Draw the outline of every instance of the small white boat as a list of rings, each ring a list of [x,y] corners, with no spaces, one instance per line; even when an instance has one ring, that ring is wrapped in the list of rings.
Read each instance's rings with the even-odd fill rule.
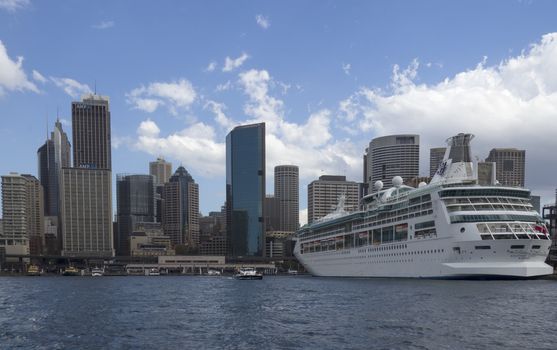
[[[207,271],[207,275],[210,276],[220,276],[221,274],[221,272],[217,270],[210,269]]]
[[[255,268],[240,268],[236,274],[234,276],[235,279],[244,280],[260,280],[263,278],[263,274],[257,272]]]
[[[160,272],[158,268],[151,268],[148,273],[148,276],[160,276]]]
[[[104,275],[104,271],[102,269],[98,268],[93,268],[91,272],[91,276],[94,277],[100,277]]]
[[[289,269],[288,272],[289,275],[298,275],[298,271],[293,269]]]

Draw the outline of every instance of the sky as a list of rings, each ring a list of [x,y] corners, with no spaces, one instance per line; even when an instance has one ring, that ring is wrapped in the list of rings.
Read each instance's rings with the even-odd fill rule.
[[[482,161],[493,147],[513,147],[526,149],[526,186],[542,198],[542,203],[554,202],[557,183],[557,1],[308,1],[64,1],[0,0],[0,175],[12,172],[37,174],[36,149],[42,145],[57,116],[71,136],[71,102],[92,91],[111,97],[113,173],[148,173],[148,162],[161,155],[176,166],[183,165],[199,184],[201,213],[219,210],[225,199],[225,136],[236,125],[266,121],[267,193],[273,193],[273,166],[292,163],[300,167],[300,207],[302,224],[307,216],[307,184],[323,174],[345,175],[349,180],[362,181],[362,154],[373,137],[401,133],[420,134],[420,174],[428,175],[429,148],[444,146],[444,140],[460,131],[474,133],[473,154]]]

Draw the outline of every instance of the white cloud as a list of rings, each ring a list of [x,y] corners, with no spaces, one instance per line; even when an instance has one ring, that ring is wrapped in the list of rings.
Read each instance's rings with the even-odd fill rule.
[[[416,59],[403,71],[396,65],[393,70],[392,92],[388,93],[364,87],[341,103],[339,110],[342,123],[373,136],[406,132],[420,134],[422,146],[422,169],[427,169],[428,147],[442,145],[446,138],[460,132],[471,132],[477,136],[474,142],[475,153],[482,159],[486,157],[489,150],[495,147],[514,147],[527,149],[527,160],[526,181],[528,186],[534,189],[555,186],[555,180],[547,174],[557,173],[557,153],[549,151],[557,148],[555,133],[557,127],[557,32],[542,36],[541,40],[519,55],[503,61],[496,65],[487,66],[485,58],[476,67],[434,84],[419,84],[415,82],[418,73],[419,63]]]
[[[114,27],[115,23],[114,21],[102,21],[99,23],[95,24],[91,26],[93,29],[97,29],[102,30]]]
[[[177,82],[158,82],[150,83],[147,87],[142,86],[133,90],[126,94],[127,102],[133,105],[137,109],[150,113],[154,112],[161,106],[166,106],[171,114],[178,115],[178,109],[187,110],[196,99],[198,95],[191,83],[187,79],[182,79]]]
[[[203,123],[196,123],[178,132],[163,136],[160,135],[160,130],[156,123],[149,119],[147,119],[140,124],[137,131],[137,140],[133,147],[155,156],[163,154],[180,161],[189,170],[207,177],[221,176],[224,174],[225,162],[225,144],[217,142],[214,130],[211,126]]]
[[[342,69],[346,75],[350,75],[351,65],[350,63],[346,64],[342,63]]]
[[[223,128],[228,132],[230,130],[236,125],[233,120],[226,116],[224,112],[226,108],[224,104],[209,100],[205,105],[204,108],[210,110],[215,116],[215,120],[217,124]]]
[[[232,89],[233,85],[231,81],[230,80],[225,83],[221,84],[218,84],[215,90],[216,91],[218,92],[225,91]]]
[[[6,48],[0,39],[0,96],[3,95],[5,90],[12,91],[27,91],[39,92],[39,91],[35,84],[28,80],[27,76],[22,67],[24,58],[22,56],[18,56],[16,61],[12,60],[8,55]]]
[[[47,79],[39,72],[35,70],[32,71],[32,76],[34,80],[44,84],[45,83],[47,82]]]
[[[73,79],[69,78],[50,77],[51,81],[58,87],[64,90],[65,93],[74,98],[76,98],[82,95],[87,94],[93,92],[87,84],[83,84]]]
[[[227,56],[225,59],[225,61],[224,65],[222,69],[223,72],[229,72],[241,66],[249,57],[246,53],[242,53],[238,58],[233,59]]]
[[[217,65],[218,64],[214,61],[211,61],[206,68],[205,71],[210,72],[214,71],[216,69]]]
[[[27,8],[30,4],[30,0],[0,0],[0,8],[9,12],[14,12],[21,9]]]
[[[255,16],[256,22],[261,28],[265,29],[268,29],[270,26],[270,22],[268,17],[260,14],[259,14]]]

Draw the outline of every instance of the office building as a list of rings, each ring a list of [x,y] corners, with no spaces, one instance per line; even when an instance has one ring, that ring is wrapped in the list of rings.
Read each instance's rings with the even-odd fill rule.
[[[124,256],[129,254],[129,237],[139,223],[147,222],[151,223],[155,221],[155,198],[154,177],[150,175],[137,175],[119,174],[117,178],[117,220],[118,226],[115,250],[117,255]]]
[[[164,184],[163,200],[163,217],[162,221],[164,234],[170,237],[173,246],[180,245],[191,251],[196,250],[199,243],[199,192],[198,185],[184,167],[180,166],[170,178],[168,182]]]
[[[490,152],[486,162],[496,162],[496,177],[498,182],[503,186],[524,187],[525,181],[525,150],[521,150],[514,148],[493,148]]]
[[[61,204],[62,224],[62,240],[63,246],[62,255],[70,257],[86,257],[90,256],[99,257],[114,257],[113,240],[111,177],[111,170],[88,168],[62,168]]]
[[[430,162],[429,175],[432,179],[444,158],[446,147],[439,147],[435,148],[431,148],[430,151]]]
[[[293,232],[297,230],[299,226],[299,170],[298,166],[292,165],[280,165],[275,167],[274,172],[274,195],[279,202],[279,221],[280,219],[278,230]]]
[[[265,224],[265,231],[275,231],[280,230],[281,221],[280,200],[275,196],[271,195],[267,195],[264,202]]]
[[[227,234],[229,253],[233,256],[263,256],[265,248],[264,200],[266,195],[265,186],[265,123],[246,125],[235,127],[226,137],[226,172]]]
[[[81,102],[72,102],[72,124],[73,146],[73,155],[74,167],[87,167],[95,169],[111,169],[111,130],[110,121],[111,117],[108,97],[100,96],[94,94],[85,95]]]
[[[395,176],[400,176],[404,179],[413,178],[419,176],[419,135],[406,134],[402,135],[393,135],[374,138],[370,143],[366,153],[364,163],[368,167],[364,173],[367,177],[369,191],[373,191],[373,184],[380,179],[384,184],[384,188],[392,187],[392,178]]]
[[[208,216],[200,217],[200,239],[199,254],[204,255],[227,255],[226,234],[226,211],[224,207],[220,212],[210,212]]]
[[[37,152],[38,162],[38,174],[44,193],[44,215],[49,216],[59,216],[59,195],[60,173],[62,167],[71,167],[71,146],[59,120],[57,120],[54,129],[51,133],[50,139],[46,140],[45,144],[40,147]]]
[[[32,175],[11,173],[2,177],[2,217],[3,233],[0,239],[0,245],[5,247],[6,254],[27,254],[38,255],[42,254],[44,226],[43,190],[39,180]]]
[[[149,174],[155,177],[155,185],[162,185],[167,182],[172,174],[172,165],[169,161],[168,163],[162,156],[157,158],[157,160],[149,163]]]
[[[354,211],[358,209],[359,203],[358,195],[360,186],[357,182],[351,181],[346,181],[346,176],[340,176],[324,175],[313,181],[308,186],[308,224],[334,211],[338,206],[341,195],[345,195],[345,211]]]

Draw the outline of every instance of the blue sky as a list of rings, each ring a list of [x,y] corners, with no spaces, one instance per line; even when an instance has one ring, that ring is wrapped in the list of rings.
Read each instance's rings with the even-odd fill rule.
[[[282,163],[298,164],[301,171],[301,209],[306,208],[306,184],[321,174],[344,174],[351,180],[361,181],[361,155],[371,138],[384,134],[414,132],[422,134],[421,171],[427,173],[429,147],[443,145],[443,140],[459,131],[476,133],[476,155],[484,159],[492,147],[518,147],[527,149],[527,186],[550,202],[556,186],[557,156],[547,149],[555,149],[557,98],[557,3],[550,1],[281,1],[46,1],[0,0],[0,123],[1,175],[13,171],[37,174],[36,150],[45,140],[47,118],[51,129],[58,109],[62,120],[70,121],[70,104],[96,85],[98,94],[108,95],[111,100],[114,173],[147,173],[149,161],[161,153],[176,166],[183,163],[200,185],[201,212],[219,209],[225,199],[224,162],[224,139],[230,128],[242,122],[267,121],[268,193],[272,193],[272,166]]]

